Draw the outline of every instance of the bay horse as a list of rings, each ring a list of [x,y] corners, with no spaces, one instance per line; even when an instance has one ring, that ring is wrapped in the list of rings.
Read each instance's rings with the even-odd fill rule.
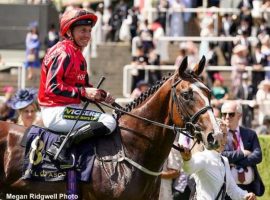
[[[160,180],[160,172],[172,146],[177,131],[184,130],[183,132],[193,134],[197,129],[201,134],[201,139],[207,148],[213,148],[218,142],[221,132],[217,123],[210,105],[210,90],[200,81],[199,76],[204,69],[205,61],[204,56],[193,70],[188,70],[187,58],[185,58],[173,74],[166,77],[156,85],[152,87],[145,93],[124,108],[125,113],[118,114],[121,129],[120,134],[126,158],[114,164],[106,163],[106,170],[99,160],[95,160],[90,183],[79,183],[82,199],[101,200],[111,199],[126,200],[133,200],[158,199]],[[35,182],[21,179],[22,167],[24,156],[24,149],[19,145],[23,134],[26,128],[18,125],[0,121],[0,194],[12,193],[25,194],[31,193],[46,194],[65,193],[65,182]],[[130,113],[136,117],[127,114]]]

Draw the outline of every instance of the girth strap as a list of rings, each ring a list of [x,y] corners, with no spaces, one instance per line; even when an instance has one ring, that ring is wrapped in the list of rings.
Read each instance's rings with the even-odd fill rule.
[[[137,163],[129,158],[124,156],[124,160],[125,160],[138,169],[147,174],[154,176],[159,176],[162,172],[163,171],[158,172],[154,172],[150,170],[149,170],[146,168]]]

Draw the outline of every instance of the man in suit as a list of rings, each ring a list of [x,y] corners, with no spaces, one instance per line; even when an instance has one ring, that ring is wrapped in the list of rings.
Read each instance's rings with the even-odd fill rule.
[[[227,142],[225,149],[222,155],[227,157],[231,166],[235,166],[236,169],[238,169],[238,180],[239,182],[238,186],[243,189],[256,194],[256,196],[262,196],[264,192],[264,185],[258,172],[256,165],[262,161],[262,154],[261,149],[258,138],[256,132],[248,128],[243,127],[239,125],[240,120],[242,116],[242,106],[234,101],[228,101],[223,104],[221,109],[222,117],[225,121],[228,127]],[[246,184],[245,178],[246,180],[248,177],[243,176],[243,172],[249,167],[252,169],[254,178],[250,183]],[[227,200],[231,198],[226,197]]]

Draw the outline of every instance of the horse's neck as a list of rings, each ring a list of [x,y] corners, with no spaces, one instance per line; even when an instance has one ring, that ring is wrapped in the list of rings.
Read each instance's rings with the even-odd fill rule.
[[[144,102],[132,110],[131,113],[138,116],[146,118],[150,120],[162,123],[167,123],[168,116],[169,112],[170,92],[171,91],[167,89],[164,93],[163,85],[160,89],[151,96],[147,98]],[[146,125],[144,121],[140,119],[137,119],[131,116],[126,115],[123,117],[123,121],[132,121],[132,122],[131,124],[130,122],[128,127],[132,129],[134,128],[137,130],[138,126],[133,124],[140,124],[140,127],[147,126],[149,126],[149,124]]]
[[[174,136],[171,131],[168,134],[168,130],[158,126],[142,120],[134,118],[125,114],[120,120],[120,126],[128,128],[133,131],[122,131],[123,142],[129,156],[135,159],[144,161],[146,159],[151,160],[149,167],[156,166],[154,167],[160,166],[168,155]],[[132,110],[132,114],[147,118],[147,119],[158,122],[164,124],[168,124],[169,120],[169,114],[170,90],[168,89],[164,90],[160,89],[150,97],[137,108]]]
[[[168,104],[169,98],[163,98],[160,96],[160,92],[158,92],[153,95],[153,96],[149,98],[150,99],[131,111],[132,113],[142,117],[144,117],[150,120],[157,121],[161,123],[166,123],[166,119],[168,115],[169,103]],[[141,123],[141,120],[137,122]]]

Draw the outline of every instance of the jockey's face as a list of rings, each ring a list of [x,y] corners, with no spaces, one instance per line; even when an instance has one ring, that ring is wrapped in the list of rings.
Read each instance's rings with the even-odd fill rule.
[[[87,25],[80,25],[82,26],[77,26],[73,28],[72,32],[72,36],[74,41],[78,46],[82,48],[86,47],[88,43],[91,39],[91,33],[92,29],[91,26]]]

